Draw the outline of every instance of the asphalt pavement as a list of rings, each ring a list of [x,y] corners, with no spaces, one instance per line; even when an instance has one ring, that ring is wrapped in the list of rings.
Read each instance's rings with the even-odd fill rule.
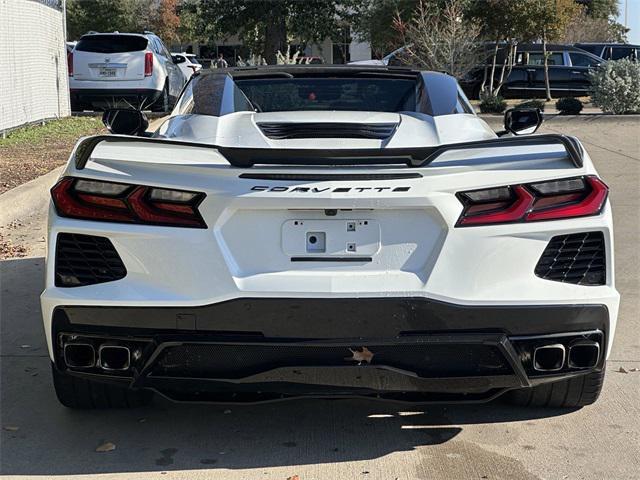
[[[577,135],[582,140],[610,188],[614,212],[617,286],[622,295],[619,323],[602,396],[595,405],[577,410],[533,409],[513,407],[498,401],[486,405],[421,407],[369,401],[341,400],[304,400],[254,406],[215,406],[171,403],[158,398],[150,407],[125,411],[71,411],[59,405],[53,392],[38,300],[43,285],[44,224],[45,210],[38,207],[12,230],[14,237],[29,241],[31,257],[0,261],[0,426],[0,474],[5,478],[98,478],[225,479],[305,480],[382,479],[640,479],[640,223],[640,119],[615,120],[596,117],[575,120],[555,119],[546,122],[543,130]],[[116,449],[96,453],[96,449],[109,443]]]

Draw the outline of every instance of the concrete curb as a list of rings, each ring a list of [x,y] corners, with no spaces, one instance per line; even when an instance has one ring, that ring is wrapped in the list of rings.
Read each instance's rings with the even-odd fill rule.
[[[64,167],[61,166],[44,175],[8,191],[0,195],[0,225],[6,225],[15,220],[23,219],[47,208],[49,200],[49,190],[54,185],[61,173]]]

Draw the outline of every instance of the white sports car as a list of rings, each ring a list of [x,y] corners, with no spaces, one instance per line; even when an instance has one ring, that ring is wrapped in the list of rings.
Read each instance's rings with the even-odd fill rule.
[[[541,120],[538,110],[508,111],[503,132],[495,132],[477,116],[452,76],[403,68],[358,66],[281,66],[219,70],[193,76],[170,116],[154,134],[145,134],[145,117],[137,111],[106,111],[105,121],[115,134],[80,139],[52,195],[49,223],[46,288],[40,299],[58,399],[69,408],[133,406],[146,403],[154,392],[178,401],[255,402],[301,397],[361,397],[416,402],[485,402],[504,394],[519,404],[573,408],[595,402],[600,391],[616,325],[619,296],[615,288],[612,217],[607,188],[577,138],[556,134],[518,136],[536,130]]]

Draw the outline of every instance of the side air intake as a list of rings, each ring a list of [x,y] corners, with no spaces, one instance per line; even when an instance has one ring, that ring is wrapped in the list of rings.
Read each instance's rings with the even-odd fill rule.
[[[101,283],[117,280],[125,277],[127,273],[126,268],[110,240],[104,237],[66,233],[60,233],[57,238],[55,265],[55,285],[59,287],[75,287]]]
[[[290,139],[317,138],[351,138],[384,140],[391,136],[398,125],[394,123],[376,124],[348,123],[258,123],[258,127],[260,128],[264,135],[271,139],[279,140]]]
[[[581,285],[602,285],[606,283],[605,245],[603,232],[586,232],[575,234],[554,236],[545,249],[535,269],[535,274],[544,279]]]

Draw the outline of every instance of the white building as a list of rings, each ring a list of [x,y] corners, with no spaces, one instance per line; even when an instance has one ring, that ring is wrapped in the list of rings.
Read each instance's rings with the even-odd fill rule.
[[[0,81],[0,132],[22,125],[38,121],[70,115],[69,90],[66,57],[64,15],[62,9],[62,0],[0,0]]]

